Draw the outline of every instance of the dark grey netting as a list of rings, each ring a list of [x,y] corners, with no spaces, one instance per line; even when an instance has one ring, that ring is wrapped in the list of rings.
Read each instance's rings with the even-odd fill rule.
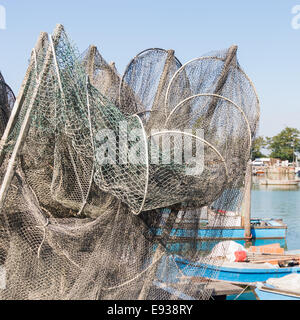
[[[15,96],[13,92],[9,86],[7,84],[4,79],[0,71],[0,108],[1,112],[0,117],[0,134],[2,137],[2,133],[3,134],[10,115],[10,114],[15,102]]]
[[[0,128],[0,136],[2,136],[5,130],[10,114],[15,102],[15,96],[13,92],[10,87],[6,84],[5,80],[2,74],[0,72]],[[3,262],[3,258],[5,255],[7,244],[5,233],[6,233],[4,228],[3,225],[3,218],[1,215],[0,220],[0,264],[1,266]]]
[[[83,55],[79,55],[65,33],[63,26],[59,25],[51,38],[42,33],[35,49],[16,105],[1,141],[1,154],[2,158],[0,199],[1,213],[1,240],[0,263],[6,269],[6,289],[0,291],[0,298],[8,299],[180,299],[176,291],[168,292],[162,288],[168,286],[196,299],[209,299],[212,293],[207,286],[217,273],[217,269],[200,282],[187,277],[177,266],[176,256],[198,262],[214,263],[217,258],[209,253],[222,235],[222,228],[215,228],[210,240],[200,237],[198,231],[203,219],[209,220],[211,227],[227,226],[229,222],[226,212],[239,212],[242,204],[246,168],[249,160],[252,140],[256,131],[259,114],[258,101],[252,84],[236,62],[235,47],[213,56],[207,66],[190,67],[179,62],[172,50],[150,49],[139,54],[128,66],[123,77],[119,76],[113,64],[107,64],[95,47],[91,46]],[[222,257],[226,252],[225,246],[218,254]]]
[[[111,102],[118,107],[119,99],[119,88],[121,79],[119,75],[113,62],[108,64],[101,55],[98,50],[95,46],[90,46],[82,55],[83,64],[86,69],[87,74],[89,75],[89,79],[92,85],[104,96]]]

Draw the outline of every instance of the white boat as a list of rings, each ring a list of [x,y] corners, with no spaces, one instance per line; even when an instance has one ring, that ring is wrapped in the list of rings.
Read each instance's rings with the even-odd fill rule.
[[[300,182],[300,180],[277,180],[266,179],[259,181],[259,184],[262,185],[278,185],[293,186],[297,186]]]
[[[257,283],[254,292],[258,300],[273,300],[271,301],[278,300],[300,300],[300,274],[291,274],[282,278],[276,279],[268,279],[266,282],[262,283],[261,282]]]

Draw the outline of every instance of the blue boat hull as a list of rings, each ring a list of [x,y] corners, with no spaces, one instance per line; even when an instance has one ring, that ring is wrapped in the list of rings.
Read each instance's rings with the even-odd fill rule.
[[[245,246],[250,244],[254,246],[262,246],[277,243],[279,243],[282,248],[286,247],[287,226],[280,221],[269,219],[271,220],[266,220],[252,219],[251,221],[253,225],[251,229],[252,237],[251,241],[244,239],[245,229],[238,227],[228,227],[224,228],[216,227],[214,228],[202,226],[197,230],[193,230],[191,225],[186,224],[186,227],[172,230],[168,245],[168,251],[171,253],[175,253],[192,250],[207,252],[211,251],[216,244],[221,241],[231,240]],[[263,221],[269,225],[267,227],[255,226]],[[156,229],[156,235],[160,236],[162,232],[162,228]],[[191,237],[194,240],[191,242]]]
[[[220,241],[225,239],[236,240],[245,240],[245,232],[244,228],[240,227],[208,227],[204,226],[199,228],[198,230],[194,230],[193,225],[189,226],[187,223],[185,228],[174,228],[171,233],[171,238],[179,240],[187,240],[192,237],[194,238],[196,237],[202,240],[206,239],[211,240],[216,239]],[[255,225],[264,221],[265,220],[252,219],[251,221],[252,225],[251,232],[253,240],[274,239],[285,239],[287,232],[287,227],[285,224],[281,223],[276,220],[266,220],[265,222],[269,225],[265,227]],[[162,233],[162,228],[157,228],[156,235],[160,236]]]
[[[270,278],[281,278],[288,275],[292,273],[300,273],[300,267],[280,268],[269,269],[255,268],[244,269],[242,268],[232,268],[212,265],[200,263],[191,263],[187,260],[183,259],[177,256],[175,259],[176,264],[184,275],[190,277],[194,277],[211,278],[217,280],[219,280],[236,283],[245,283],[264,282]]]

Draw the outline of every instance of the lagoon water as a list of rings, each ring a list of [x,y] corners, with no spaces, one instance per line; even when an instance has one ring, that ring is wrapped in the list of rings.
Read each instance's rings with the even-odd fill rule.
[[[260,185],[258,181],[267,179],[282,180],[287,180],[285,179],[294,180],[298,178],[293,175],[288,176],[270,175],[259,177],[260,176],[253,177],[253,182],[251,202],[251,214],[252,218],[269,218],[282,219],[284,223],[286,223],[288,227],[287,236],[286,249],[291,250],[300,250],[300,183],[296,186],[270,186]],[[244,293],[237,295],[227,296],[227,300],[257,300],[253,292],[248,290]]]
[[[264,179],[266,178],[253,177],[252,203],[251,214],[253,218],[276,218],[283,219],[283,222],[287,224],[288,228],[287,237],[287,250],[300,250],[300,182],[298,186],[287,187],[289,186],[266,186],[258,184],[260,179]],[[293,176],[288,179],[295,179],[295,177]]]
[[[288,228],[287,235],[287,241],[286,245],[288,250],[300,250],[300,183],[297,187],[273,186],[267,186],[259,185],[259,180],[266,178],[253,177],[252,203],[251,214],[253,218],[274,218],[283,219],[283,222],[287,224]],[[252,292],[247,292],[238,297],[238,300],[257,300]],[[226,300],[235,300],[237,296],[229,296]],[[293,175],[292,177],[287,177],[290,179],[296,179]],[[278,179],[278,177],[274,177],[274,179]]]

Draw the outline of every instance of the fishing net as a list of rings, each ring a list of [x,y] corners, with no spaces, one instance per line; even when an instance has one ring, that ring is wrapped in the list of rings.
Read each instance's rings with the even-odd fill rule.
[[[12,109],[15,102],[15,96],[13,92],[9,86],[6,83],[1,73],[0,74],[0,108],[1,112],[0,119],[0,133],[1,137],[4,132],[7,123]]]
[[[0,263],[5,269],[6,278],[5,289],[0,291],[1,299],[182,299],[209,299],[212,294],[209,283],[217,274],[218,266],[210,271],[205,267],[216,259],[208,253],[223,235],[221,226],[226,226],[227,211],[239,211],[243,198],[245,174],[258,119],[258,102],[252,85],[237,63],[235,53],[232,49],[216,54],[208,65],[189,68],[189,64],[182,66],[172,50],[149,49],[136,56],[128,66],[122,78],[118,74],[113,64],[107,64],[95,47],[91,47],[81,56],[65,34],[63,26],[59,25],[52,36],[42,34],[33,53],[21,94],[22,98],[14,117],[7,126],[1,142],[3,159],[1,170],[2,183],[0,192],[1,220],[1,242]],[[201,228],[203,220],[207,220],[210,212],[222,211],[226,213],[212,219],[209,228]],[[198,263],[197,276],[190,276],[188,269],[194,262]],[[178,263],[179,258],[186,263],[183,269]],[[226,256],[225,246],[218,255]]]
[[[108,64],[98,51],[97,47],[91,45],[82,55],[82,62],[84,66],[89,77],[90,82],[99,92],[116,106],[118,106],[119,100],[119,89],[121,80],[119,75],[113,62]]]
[[[15,96],[13,92],[10,87],[6,84],[5,80],[1,73],[0,74],[0,113],[1,111],[0,118],[0,136],[2,136],[5,130],[11,111],[15,102]],[[5,236],[5,229],[3,229],[3,226],[1,222],[0,225],[0,256],[5,255],[5,251],[6,243],[4,240]],[[0,258],[0,260],[0,266],[2,263]],[[2,221],[2,217],[0,220]]]

